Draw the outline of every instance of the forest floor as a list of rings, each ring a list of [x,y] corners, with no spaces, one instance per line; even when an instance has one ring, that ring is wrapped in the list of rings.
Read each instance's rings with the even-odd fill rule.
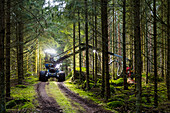
[[[96,104],[92,101],[85,99],[81,97],[77,94],[73,92],[65,86],[63,82],[55,82],[58,86],[62,93],[70,100],[71,104],[73,107],[74,109],[76,106],[77,111],[75,112],[82,113],[113,113],[110,111],[104,110],[102,107]],[[54,98],[49,96],[47,91],[44,89],[46,89],[45,87],[49,88],[49,82],[39,82],[36,86],[37,95],[38,95],[39,108],[41,112],[46,113],[61,113],[63,112],[63,108],[62,110],[61,108],[57,103]],[[78,103],[78,105],[76,104],[74,104],[74,102]],[[59,98],[61,97],[56,97]]]
[[[64,82],[56,82],[56,80],[48,80],[48,82],[42,82],[38,81],[38,76],[28,76],[23,82],[23,84],[18,84],[16,79],[11,79],[11,97],[7,99],[6,105],[7,113],[109,113],[113,112],[118,113],[135,113],[135,104],[136,100],[135,93],[135,85],[129,85],[129,90],[123,90],[123,83],[122,79],[115,80],[111,81],[111,97],[107,102],[100,96],[101,94],[100,84],[97,84],[94,88],[94,84],[90,84],[92,88],[88,91],[83,89],[81,85],[74,82],[69,79]],[[159,82],[158,87],[158,94],[159,98],[158,99],[159,105],[156,109],[154,106],[154,91],[153,82],[147,85],[143,84],[142,101],[142,111],[145,113],[170,113],[170,102],[167,101],[166,92],[166,86],[164,82]]]

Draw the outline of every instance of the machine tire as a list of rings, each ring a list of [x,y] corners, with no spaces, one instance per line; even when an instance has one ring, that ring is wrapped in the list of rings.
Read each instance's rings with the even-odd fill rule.
[[[65,81],[65,73],[59,73],[59,75],[58,82],[62,82]]]
[[[49,79],[45,76],[47,72],[45,71],[40,71],[40,73],[39,80],[43,82],[45,82]]]
[[[46,71],[40,71],[39,74],[39,81],[42,81],[42,77],[45,73],[44,72]]]

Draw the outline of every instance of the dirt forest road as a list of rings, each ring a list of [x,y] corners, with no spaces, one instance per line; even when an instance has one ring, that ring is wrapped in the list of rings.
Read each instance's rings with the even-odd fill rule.
[[[40,107],[39,105],[41,111],[39,112],[42,113],[62,113],[62,111],[59,106],[53,98],[48,96],[46,91],[45,89],[45,85],[49,84],[45,82],[40,82],[36,85],[36,89],[38,97],[38,101],[40,105]]]
[[[40,112],[43,113],[62,113],[63,111],[57,103],[53,98],[48,96],[46,91],[45,89],[45,85],[47,85],[50,83],[46,82],[40,82],[36,85],[36,89],[38,96],[38,100],[40,104]],[[57,82],[57,84],[60,89],[63,94],[64,92],[64,95],[70,99],[72,100],[70,101],[74,101],[80,104],[86,111],[83,113],[112,113],[112,112],[102,109],[101,107],[96,104],[95,104],[91,101],[85,99],[81,97],[77,94],[73,92],[66,87],[63,82]]]

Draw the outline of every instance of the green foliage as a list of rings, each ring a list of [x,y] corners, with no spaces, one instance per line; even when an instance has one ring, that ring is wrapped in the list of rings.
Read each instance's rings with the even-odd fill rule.
[[[122,86],[123,84],[123,78],[118,78],[120,79],[115,80],[111,79],[113,80],[109,81],[117,86]]]

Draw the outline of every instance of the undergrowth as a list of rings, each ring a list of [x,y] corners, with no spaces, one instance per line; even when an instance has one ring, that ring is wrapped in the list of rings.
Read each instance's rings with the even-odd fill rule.
[[[36,98],[36,94],[34,86],[38,81],[38,78],[34,76],[30,76],[26,78],[23,82],[24,83],[19,85],[13,86],[11,88],[11,98],[7,102],[6,104],[7,112],[12,112],[25,109],[25,111],[31,112],[30,111],[30,110],[33,111],[37,108],[35,108],[38,104],[37,100],[34,98]]]
[[[123,90],[123,78],[120,78],[116,80],[111,79],[110,82],[110,86],[111,98],[106,102],[104,98],[102,98],[101,93],[101,81],[102,81],[99,77],[96,84],[90,79],[90,90],[88,91],[83,87],[84,83],[83,81],[80,85],[80,81],[79,83],[78,80],[72,81],[71,76],[72,75],[70,75],[65,82],[66,86],[74,92],[85,98],[92,100],[97,103],[104,106],[107,109],[109,109],[115,112],[135,112],[136,99],[135,86],[134,84],[129,84],[128,86],[128,90]],[[154,106],[154,85],[152,82],[152,78],[150,77],[149,79],[150,83],[146,85],[145,82],[142,82],[142,108],[144,112],[170,112],[170,102],[167,101],[167,97],[166,84],[160,79],[158,83],[158,101],[159,105],[156,109]],[[145,76],[143,73],[142,77],[142,81],[145,81]],[[89,78],[91,78],[92,78],[92,76],[91,74]]]

